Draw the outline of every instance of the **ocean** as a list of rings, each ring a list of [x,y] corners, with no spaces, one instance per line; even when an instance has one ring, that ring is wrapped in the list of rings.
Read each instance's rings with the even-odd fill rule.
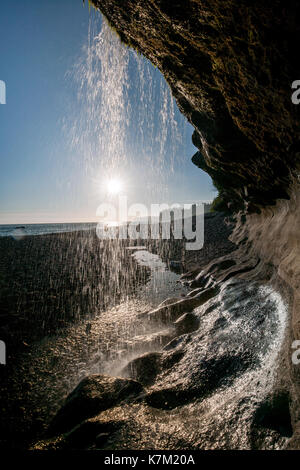
[[[64,223],[42,224],[27,224],[15,225],[17,224],[0,225],[0,237],[4,237],[8,236],[15,237],[22,237],[28,235],[40,235],[56,233],[72,232],[74,231],[91,230],[96,228],[97,224],[95,221],[90,223]]]

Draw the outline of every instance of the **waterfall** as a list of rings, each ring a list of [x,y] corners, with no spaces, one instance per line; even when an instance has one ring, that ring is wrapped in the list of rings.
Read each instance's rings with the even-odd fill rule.
[[[101,17],[90,16],[88,43],[84,48],[80,59],[67,77],[76,85],[77,95],[76,114],[68,131],[71,147],[79,149],[84,161],[85,170],[109,177],[116,174],[129,179],[141,173],[147,175],[145,188],[150,199],[159,196],[163,202],[167,196],[167,180],[174,170],[174,164],[178,167],[185,152],[186,133],[188,124],[185,118],[180,114],[169,87],[160,73],[149,61],[122,43],[118,36]]]

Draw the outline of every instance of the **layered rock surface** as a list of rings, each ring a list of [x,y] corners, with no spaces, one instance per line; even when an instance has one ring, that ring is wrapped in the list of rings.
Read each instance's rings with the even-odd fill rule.
[[[49,432],[50,437],[35,444],[35,449],[200,449],[238,449],[261,448],[278,449],[290,443],[293,430],[289,403],[291,396],[288,385],[277,380],[274,365],[282,345],[287,317],[287,310],[280,296],[271,289],[253,281],[232,279],[224,283],[217,280],[231,273],[224,263],[214,270],[214,279],[204,270],[201,275],[207,282],[216,283],[220,289],[209,289],[211,298],[199,296],[198,292],[182,300],[172,299],[155,310],[155,320],[158,328],[166,325],[166,308],[169,313],[169,327],[174,329],[169,343],[154,352],[137,356],[119,372],[125,379],[96,375],[85,378],[69,396],[54,420]],[[190,301],[193,297],[197,301],[193,313],[189,313]],[[185,303],[187,312],[176,320],[180,309]]]

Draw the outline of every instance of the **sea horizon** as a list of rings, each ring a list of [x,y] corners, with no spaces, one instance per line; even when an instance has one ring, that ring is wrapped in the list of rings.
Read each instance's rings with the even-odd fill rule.
[[[30,224],[26,223],[12,224],[0,224],[0,237],[11,236],[21,236],[20,231],[23,230],[22,236],[35,235],[42,235],[56,233],[66,233],[76,231],[79,229],[89,231],[87,230],[95,229],[97,225],[97,222],[60,222],[58,223],[34,223]]]

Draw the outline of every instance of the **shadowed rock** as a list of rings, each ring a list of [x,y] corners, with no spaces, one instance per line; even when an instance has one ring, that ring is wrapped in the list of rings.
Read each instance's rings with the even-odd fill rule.
[[[199,321],[198,317],[194,314],[190,312],[187,312],[178,319],[177,319],[175,323],[175,327],[177,335],[181,335],[184,334],[189,333],[196,330],[199,326]]]
[[[190,288],[193,289],[201,288],[203,289],[208,282],[209,279],[207,273],[204,273],[202,270],[189,284]]]
[[[249,367],[249,359],[246,354],[243,356],[224,354],[217,358],[213,357],[208,359],[202,360],[199,364],[195,374],[191,374],[191,379],[189,385],[185,384],[180,384],[159,389],[153,388],[146,397],[146,403],[153,407],[163,409],[172,409],[198,399],[203,399],[212,393],[225,382],[227,386],[235,380],[238,375],[239,375]]]
[[[178,298],[173,297],[175,298],[169,298],[160,303],[158,307],[159,308],[172,304],[174,304],[176,302],[181,300],[182,299]]]
[[[190,282],[190,286],[196,293],[199,288],[207,287],[210,282],[214,279],[220,277],[221,273],[228,270],[237,264],[234,259],[222,259],[217,262],[210,263],[207,268],[199,273],[195,278],[195,279]]]
[[[203,287],[200,287],[196,288],[189,292],[186,296],[187,298],[196,296],[198,294],[202,292],[203,291]]]
[[[160,365],[161,353],[155,352],[145,354],[131,361],[122,371],[122,375],[128,376],[140,382],[145,385],[152,384],[160,370]]]
[[[171,350],[168,354],[164,354],[162,358],[161,366],[163,370],[171,369],[174,365],[178,363],[184,356],[184,350],[177,350],[173,351]]]
[[[147,404],[155,408],[162,409],[170,410],[183,405],[195,399],[195,395],[196,395],[195,391],[187,389],[182,389],[174,387],[155,391],[146,396],[146,400]]]
[[[59,410],[52,423],[49,429],[49,433],[60,433],[69,430],[86,419],[96,415],[102,411],[111,407],[129,398],[133,398],[142,392],[143,388],[141,384],[133,380],[121,378],[118,378],[97,374],[85,377],[67,398],[63,407]]]
[[[64,435],[64,446],[62,447],[69,448],[84,449],[94,441],[98,446],[103,445],[114,431],[124,424],[115,422],[111,423],[107,423],[95,420],[87,420],[82,423],[76,426],[70,431]]]
[[[143,315],[143,317],[152,322],[160,323],[165,324],[174,321],[184,313],[190,312],[204,303],[216,295],[219,291],[219,287],[212,287],[202,291],[192,298],[188,297],[174,303],[161,307]]]
[[[254,414],[251,434],[252,444],[253,448],[261,448],[265,440],[266,436],[277,438],[276,434],[285,437],[291,437],[293,433],[291,422],[291,417],[289,407],[289,397],[287,393],[282,392],[280,393],[275,393],[265,399],[256,410]]]

